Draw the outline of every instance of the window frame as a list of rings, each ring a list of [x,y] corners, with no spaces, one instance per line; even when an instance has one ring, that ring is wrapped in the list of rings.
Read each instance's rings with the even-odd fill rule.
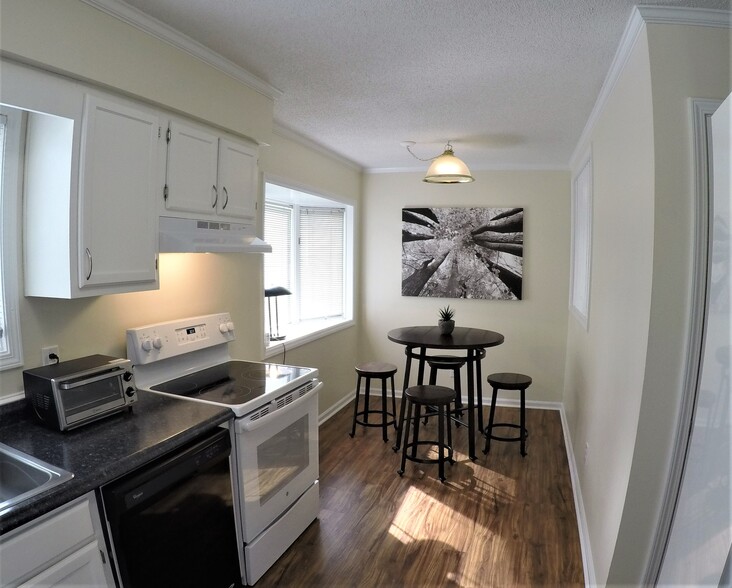
[[[585,330],[589,331],[589,316],[591,285],[592,250],[593,210],[593,161],[591,148],[581,162],[572,178],[571,221],[571,246],[570,309],[572,314]]]
[[[299,207],[306,208],[312,206],[312,202],[297,202],[274,198],[267,198],[267,186],[272,185],[278,188],[297,192],[317,201],[323,201],[323,208],[342,208],[344,212],[344,238],[343,315],[329,319],[316,319],[300,321],[297,327],[288,329],[287,338],[281,341],[264,341],[265,352],[264,357],[268,358],[282,352],[283,348],[291,349],[316,340],[354,325],[354,255],[355,239],[354,224],[355,206],[343,198],[277,178],[265,177],[263,183],[263,191],[262,224],[264,233],[264,217],[267,204],[271,203],[283,206],[293,206],[291,249],[294,258],[299,236]],[[263,309],[262,333],[267,330],[267,306],[265,301]],[[297,268],[293,266],[291,279],[294,285],[297,275]],[[263,282],[264,280],[264,262],[263,264]]]
[[[0,371],[6,370],[23,366],[23,349],[19,314],[20,250],[20,236],[24,150],[23,133],[26,117],[22,111],[0,106],[0,116],[5,127],[3,135],[4,144],[0,153],[0,165],[3,165],[0,199],[1,222],[0,231],[0,276],[1,300],[5,330],[3,334],[7,342],[7,351],[0,350]],[[12,158],[12,154],[17,154],[17,158]]]

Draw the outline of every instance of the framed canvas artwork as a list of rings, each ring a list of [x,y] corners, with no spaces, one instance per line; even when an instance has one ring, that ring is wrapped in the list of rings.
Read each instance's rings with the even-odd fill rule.
[[[523,266],[523,230],[524,208],[471,208],[439,207],[427,208],[411,207],[402,209],[402,295],[450,298],[511,300],[522,300]]]

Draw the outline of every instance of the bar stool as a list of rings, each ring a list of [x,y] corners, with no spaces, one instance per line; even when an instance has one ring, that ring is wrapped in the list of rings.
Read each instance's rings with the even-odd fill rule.
[[[383,441],[388,442],[387,427],[392,424],[396,429],[396,409],[394,376],[398,368],[393,364],[382,362],[368,362],[357,365],[355,369],[357,376],[357,386],[352,429],[350,436],[354,437],[357,424],[369,427],[382,427]],[[382,405],[380,410],[369,409],[369,395],[371,379],[380,379],[382,383]],[[365,378],[364,408],[359,412],[359,405],[360,391],[362,378]],[[387,401],[386,382],[390,378],[391,388],[392,410],[387,411]],[[369,414],[381,414],[381,422],[369,422]],[[363,420],[359,420],[359,416],[363,416]]]
[[[454,395],[455,409],[452,413],[455,415],[456,426],[459,426],[458,416],[462,417],[462,390],[461,386],[460,369],[466,364],[466,359],[462,357],[447,355],[439,355],[437,356],[431,356],[427,361],[430,368],[429,381],[429,385],[436,385],[438,371],[443,370],[452,371],[453,375],[455,396]]]
[[[406,415],[402,411],[400,429],[404,431],[401,464],[397,472],[401,477],[404,472],[407,458],[411,461],[422,463],[438,463],[439,480],[445,482],[444,462],[447,454],[447,460],[454,464],[451,431],[449,424],[449,407],[455,396],[455,391],[444,386],[426,385],[418,385],[407,388],[404,392],[407,402]],[[419,430],[423,407],[427,410],[432,407],[437,410],[438,424],[438,440],[419,440]],[[438,459],[416,457],[418,445],[436,445],[438,449]],[[414,430],[411,442],[409,440],[410,428],[413,423]],[[445,446],[445,427],[447,427],[447,436],[448,442]]]
[[[488,425],[485,431],[486,440],[483,452],[485,455],[489,452],[491,439],[510,442],[520,441],[520,451],[522,456],[526,456],[525,443],[528,433],[525,424],[525,391],[532,382],[531,376],[515,373],[496,373],[488,376],[487,381],[493,388],[492,398]],[[510,423],[495,423],[494,421],[497,393],[499,389],[508,390],[520,390],[520,424]],[[493,434],[493,429],[497,427],[505,427],[514,428],[519,430],[519,435],[515,437],[506,437]]]

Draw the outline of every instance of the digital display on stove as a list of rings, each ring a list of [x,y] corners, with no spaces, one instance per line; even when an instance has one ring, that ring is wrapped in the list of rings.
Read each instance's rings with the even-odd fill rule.
[[[189,335],[195,334],[196,332],[196,331],[195,327],[190,327],[186,329],[186,333]]]

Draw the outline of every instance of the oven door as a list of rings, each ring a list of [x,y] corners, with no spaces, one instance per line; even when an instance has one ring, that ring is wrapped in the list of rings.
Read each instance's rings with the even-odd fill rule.
[[[298,389],[276,399],[251,415],[247,415],[235,421],[236,456],[243,540],[245,544],[250,543],[306,492],[319,477],[318,436],[318,394],[323,383],[313,381]]]

